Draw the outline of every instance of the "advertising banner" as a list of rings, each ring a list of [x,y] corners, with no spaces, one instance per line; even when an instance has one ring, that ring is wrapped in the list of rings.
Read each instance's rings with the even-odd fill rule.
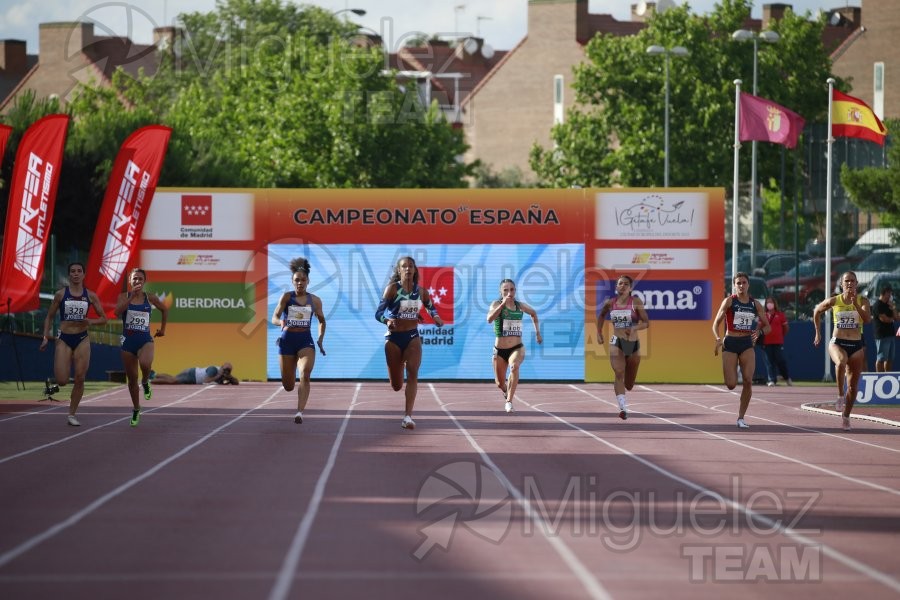
[[[94,235],[86,271],[85,286],[96,292],[108,316],[112,317],[118,295],[123,289],[126,269],[132,261],[132,254],[136,251],[159,177],[172,129],[163,126],[151,125],[139,129],[130,135],[121,146],[113,165]]]
[[[615,293],[615,279],[624,274],[634,279],[633,294],[644,301],[650,323],[649,328],[640,332],[640,354],[642,358],[638,381],[696,383],[721,380],[721,358],[713,356],[711,321],[723,299],[724,241],[724,189],[708,189],[660,189],[588,190],[586,209],[588,226],[585,237],[586,255],[591,261],[586,267],[587,275],[585,325],[585,380],[591,382],[611,381],[613,377],[607,347],[598,343],[597,316],[604,301]],[[613,333],[607,329],[603,339],[608,341]]]
[[[12,313],[35,310],[39,307],[39,294],[44,264],[45,248],[49,238],[54,211],[69,117],[58,114],[43,117],[28,128],[23,136],[18,148],[11,178],[2,255],[0,259],[0,302],[5,310]]]
[[[900,372],[869,372],[861,374],[856,398],[856,402],[877,405],[900,405]]]
[[[493,379],[491,355],[495,337],[486,315],[504,277],[516,281],[518,299],[537,309],[544,344],[538,345],[529,319],[525,318],[523,342],[528,356],[520,375],[527,380],[612,381],[613,375],[604,349],[596,346],[596,306],[614,287],[616,273],[625,268],[639,281],[634,292],[644,298],[651,320],[640,379],[647,381],[711,381],[721,377],[721,365],[710,356],[684,364],[684,336],[707,330],[722,293],[724,192],[720,190],[629,191],[607,190],[159,190],[142,236],[141,264],[150,274],[149,286],[171,306],[170,324],[154,359],[161,370],[181,369],[186,364],[232,361],[239,376],[265,380],[281,377],[276,341],[280,330],[270,322],[280,295],[291,289],[290,260],[302,256],[310,261],[309,290],[321,298],[327,327],[324,343],[326,356],[316,356],[315,379],[386,379],[383,326],[374,313],[398,259],[411,255],[419,266],[420,285],[429,289],[444,324],[439,328],[424,312],[419,328],[423,344],[422,379]]]
[[[4,155],[7,142],[13,131],[13,128],[5,125],[0,125],[0,161],[2,161]]]
[[[375,319],[375,312],[395,264],[403,256],[413,256],[420,271],[419,285],[434,291],[438,312],[445,317],[442,328],[425,321],[419,327],[423,345],[423,359],[419,374],[424,379],[492,379],[493,325],[485,321],[490,304],[499,297],[500,280],[508,277],[517,282],[517,299],[533,307],[539,313],[543,344],[538,346],[530,321],[523,322],[523,338],[528,358],[519,372],[525,379],[584,380],[584,357],[581,329],[584,302],[581,294],[584,257],[582,244],[459,244],[409,245],[349,244],[327,245],[270,245],[268,281],[268,313],[271,317],[282,294],[290,289],[291,274],[285,267],[294,257],[303,256],[311,262],[309,290],[321,298],[327,323],[325,342],[326,356],[317,357],[315,372],[321,378],[379,379],[387,376],[383,346],[387,327]],[[269,324],[267,335],[267,378],[280,378],[279,359],[275,342],[281,329]]]

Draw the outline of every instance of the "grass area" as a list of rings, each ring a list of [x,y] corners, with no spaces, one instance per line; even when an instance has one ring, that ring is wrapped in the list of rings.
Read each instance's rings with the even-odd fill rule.
[[[33,401],[43,399],[42,393],[45,384],[41,381],[31,381],[25,382],[25,390],[21,390],[22,384],[17,385],[15,381],[0,382],[0,402],[27,401]],[[115,383],[99,381],[86,381],[84,397],[123,385],[120,383]],[[71,385],[66,385],[59,393],[54,394],[54,398],[64,401],[68,401]]]

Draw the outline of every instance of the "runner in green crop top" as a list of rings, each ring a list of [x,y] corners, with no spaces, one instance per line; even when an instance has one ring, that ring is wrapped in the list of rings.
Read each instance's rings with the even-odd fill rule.
[[[828,352],[835,366],[836,380],[838,391],[836,407],[842,414],[842,426],[845,431],[850,431],[850,416],[857,393],[859,379],[866,364],[865,345],[862,335],[862,325],[872,320],[870,303],[867,298],[857,294],[857,278],[854,272],[848,270],[840,278],[842,293],[824,300],[814,308],[813,318],[815,326],[814,346],[821,344],[820,325],[821,315],[831,309],[834,329],[828,347]]]
[[[515,300],[515,283],[510,279],[504,279],[500,285],[500,299],[492,302],[487,315],[487,322],[493,324],[495,341],[492,360],[496,384],[504,394],[505,402],[505,411],[509,413],[513,412],[512,402],[519,379],[519,368],[525,358],[526,350],[522,340],[522,321],[525,314],[529,315],[534,325],[537,343],[543,343],[538,318],[535,310],[526,304]]]

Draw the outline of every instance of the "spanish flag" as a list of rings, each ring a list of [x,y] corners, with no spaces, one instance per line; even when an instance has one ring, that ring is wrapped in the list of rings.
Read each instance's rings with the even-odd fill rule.
[[[883,145],[887,132],[885,127],[869,106],[859,99],[845,94],[833,88],[832,93],[832,137],[851,137],[865,139]]]

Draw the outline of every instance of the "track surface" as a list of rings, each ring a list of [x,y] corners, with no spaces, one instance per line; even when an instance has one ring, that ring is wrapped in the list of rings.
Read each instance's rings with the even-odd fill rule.
[[[630,419],[618,420],[610,384],[521,384],[514,414],[504,414],[502,394],[490,384],[420,383],[414,432],[399,428],[403,398],[381,382],[314,383],[303,425],[292,423],[296,396],[273,383],[226,386],[156,386],[138,428],[130,428],[127,392],[123,387],[84,400],[79,411],[80,428],[66,426],[66,407],[29,403],[0,406],[0,599],[180,598],[252,599],[349,598],[545,599],[550,598],[684,599],[713,598],[897,598],[900,592],[900,427],[855,419],[853,432],[841,432],[837,413],[803,410],[801,405],[830,398],[830,388],[757,388],[747,417],[751,430],[735,428],[737,395],[717,386],[639,385],[629,395]]]

